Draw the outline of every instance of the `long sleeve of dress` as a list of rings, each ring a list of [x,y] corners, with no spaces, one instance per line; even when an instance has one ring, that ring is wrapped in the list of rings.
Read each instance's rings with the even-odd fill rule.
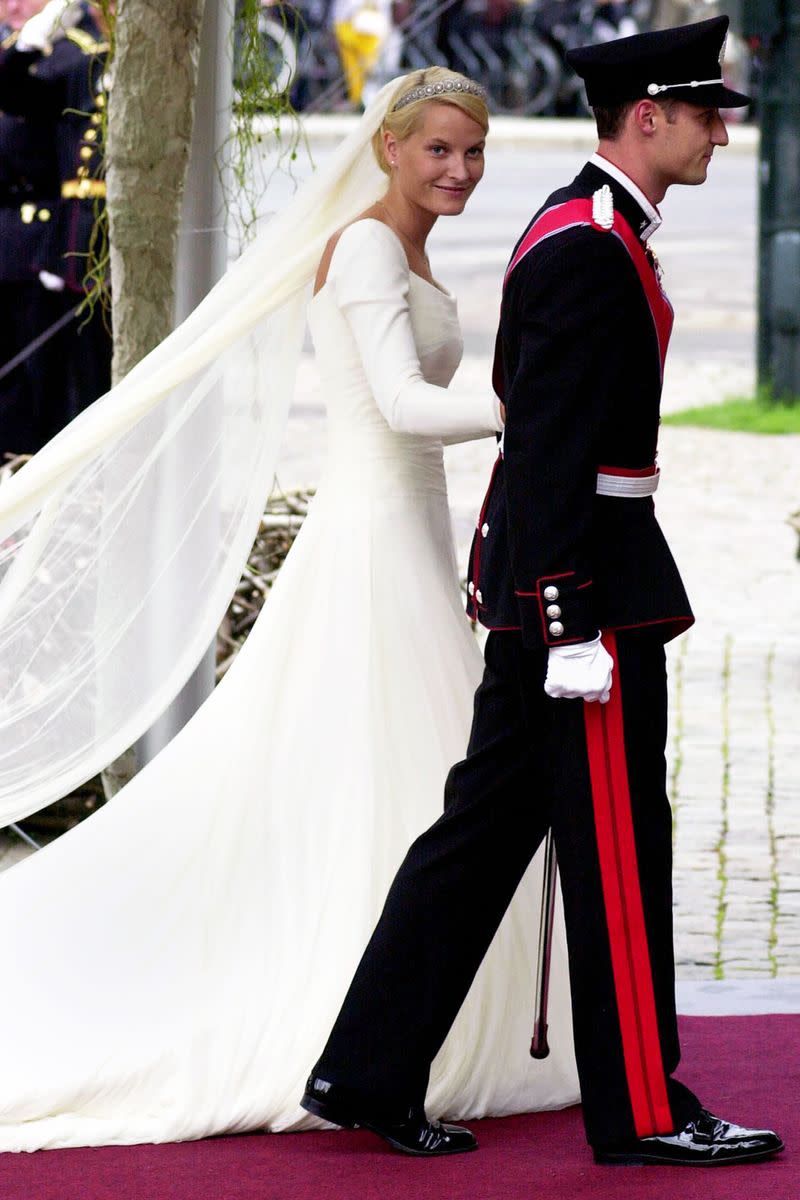
[[[382,222],[363,218],[342,232],[330,262],[327,285],[334,289],[335,299],[353,334],[376,404],[391,428],[400,432],[439,437],[451,441],[502,430],[498,398],[488,389],[484,396],[429,384],[423,377],[415,344],[409,308],[410,271],[404,251],[395,234]]]

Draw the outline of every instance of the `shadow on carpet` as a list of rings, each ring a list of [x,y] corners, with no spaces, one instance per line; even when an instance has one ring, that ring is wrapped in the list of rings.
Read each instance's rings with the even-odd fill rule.
[[[712,1111],[738,1122],[777,1128],[789,1148],[775,1160],[758,1165],[704,1170],[595,1166],[585,1143],[579,1108],[471,1123],[480,1141],[480,1152],[436,1161],[409,1159],[391,1151],[369,1133],[341,1132],[223,1137],[163,1146],[107,1147],[0,1156],[0,1200],[508,1200],[714,1200],[800,1200],[800,1116],[800,1015],[749,1017],[687,1017],[680,1019],[685,1067],[678,1073]]]

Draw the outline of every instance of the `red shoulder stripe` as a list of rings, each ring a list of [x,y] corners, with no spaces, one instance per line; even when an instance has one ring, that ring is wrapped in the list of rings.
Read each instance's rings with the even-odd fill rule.
[[[641,243],[622,214],[615,212],[613,229],[608,231],[616,235],[626,248],[637,271],[653,320],[658,342],[662,375],[674,317],[671,305],[663,291]],[[547,210],[535,220],[515,251],[504,278],[504,288],[512,271],[535,246],[550,236],[579,225],[587,225],[599,228],[593,221],[593,202],[591,198],[577,198]]]

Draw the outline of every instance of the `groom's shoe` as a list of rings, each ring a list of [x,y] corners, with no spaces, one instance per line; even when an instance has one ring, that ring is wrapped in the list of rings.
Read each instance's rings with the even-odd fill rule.
[[[418,1156],[439,1156],[477,1150],[477,1141],[467,1128],[428,1120],[422,1107],[411,1108],[405,1117],[386,1117],[356,1093],[315,1076],[311,1076],[300,1104],[307,1111],[329,1122],[347,1128],[364,1128],[380,1136],[394,1148],[407,1154]]]
[[[780,1152],[784,1147],[781,1138],[773,1131],[748,1129],[716,1117],[706,1110],[701,1110],[697,1117],[676,1133],[668,1135],[655,1135],[612,1146],[594,1147],[595,1162],[626,1165],[666,1165],[711,1166],[733,1165],[762,1161]]]

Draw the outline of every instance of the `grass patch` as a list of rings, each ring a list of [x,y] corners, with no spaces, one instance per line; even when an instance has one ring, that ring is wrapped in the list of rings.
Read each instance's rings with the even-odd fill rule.
[[[693,426],[713,429],[775,435],[782,434],[800,433],[800,403],[792,405],[771,401],[767,393],[761,391],[753,398],[730,398],[721,403],[686,409],[662,418],[664,424],[669,425]]]

